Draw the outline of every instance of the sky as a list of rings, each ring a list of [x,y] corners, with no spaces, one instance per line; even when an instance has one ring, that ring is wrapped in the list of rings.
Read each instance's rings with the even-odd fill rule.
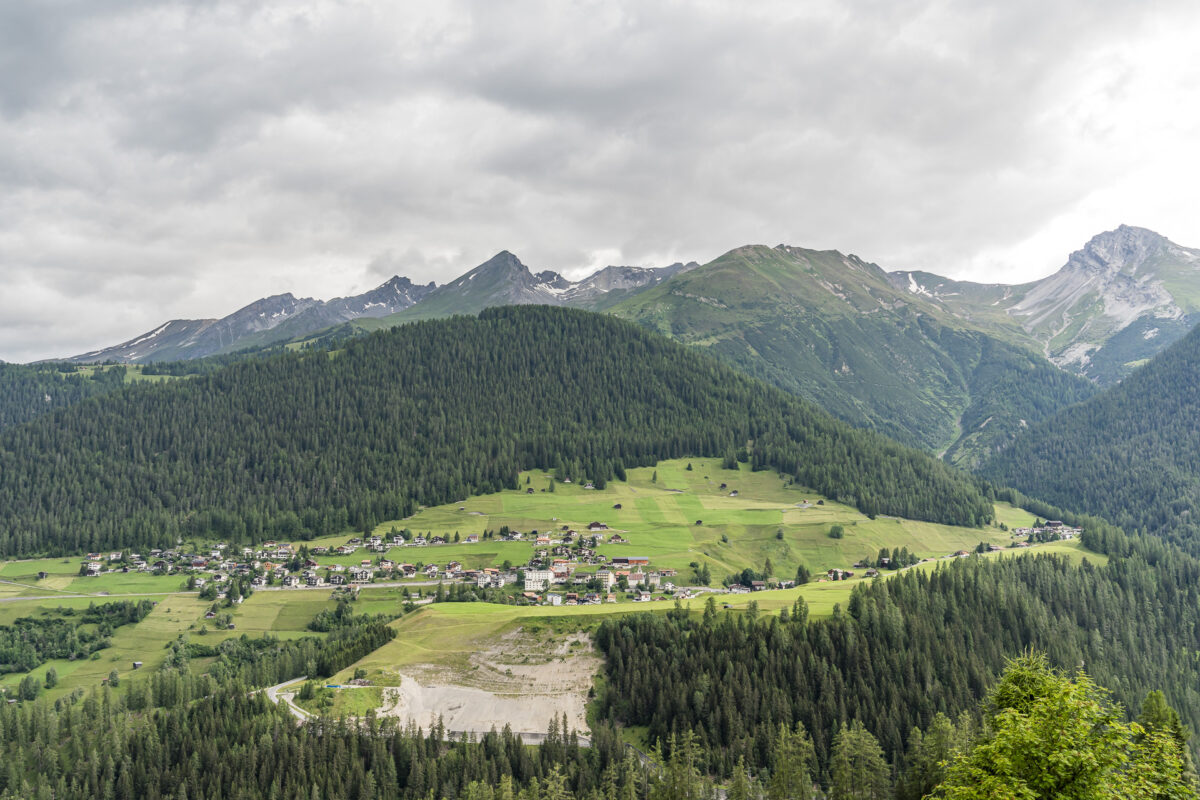
[[[1200,246],[1196,188],[1200,183],[1200,3],[1171,0],[830,0],[683,3],[628,0],[170,2],[166,0],[9,0],[0,5],[0,360],[18,361],[65,356],[125,341],[171,318],[220,317],[261,296],[284,292],[323,298],[362,292],[397,274],[442,284],[506,248],[536,271],[551,268],[577,278],[607,264],[658,266],[681,260],[706,261],[743,244],[788,244],[854,253],[889,269],[923,269],[960,279],[1014,283],[1050,274],[1093,235],[1123,223],[1151,228],[1183,245]]]

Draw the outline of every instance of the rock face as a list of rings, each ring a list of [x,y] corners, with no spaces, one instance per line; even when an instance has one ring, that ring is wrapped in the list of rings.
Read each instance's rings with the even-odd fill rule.
[[[961,318],[997,330],[1008,326],[1010,335],[1023,336],[1057,365],[1106,385],[1120,380],[1140,363],[1178,340],[1200,319],[1200,251],[1180,246],[1153,231],[1124,225],[1093,237],[1083,248],[1071,254],[1066,264],[1051,276],[1029,284],[1010,286],[953,281],[923,272],[897,272],[890,275],[893,285],[934,301]]]

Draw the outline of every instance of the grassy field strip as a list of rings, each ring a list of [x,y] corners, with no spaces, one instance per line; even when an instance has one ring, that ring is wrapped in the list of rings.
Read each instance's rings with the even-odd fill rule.
[[[122,679],[135,673],[132,661],[143,661],[142,671],[149,672],[158,669],[166,658],[166,645],[180,634],[186,632],[203,614],[208,604],[193,595],[164,595],[150,614],[138,624],[119,627],[113,634],[111,647],[98,652],[99,658],[73,661],[54,660],[41,665],[30,673],[41,680],[50,666],[55,668],[59,676],[59,687],[49,694],[53,697],[68,693],[76,687],[89,688],[100,684],[115,667]],[[0,685],[15,685],[25,676],[9,674],[0,679]],[[96,602],[96,598],[71,598],[75,600],[85,600],[77,607],[86,607],[88,603]],[[7,616],[8,609],[0,608],[0,614]],[[54,606],[61,605],[56,601],[51,601]]]
[[[752,472],[746,464],[735,470],[724,470],[717,459],[680,459],[629,470],[626,483],[610,483],[604,490],[589,490],[577,484],[557,483],[551,493],[549,474],[537,470],[521,474],[517,489],[424,509],[410,518],[382,523],[374,531],[385,538],[400,530],[462,538],[506,526],[523,532],[560,530],[563,524],[580,531],[593,521],[603,522],[629,540],[629,544],[602,544],[598,551],[605,556],[645,555],[655,567],[677,569],[684,576],[691,574],[690,562],[707,562],[715,578],[750,567],[760,571],[769,557],[778,577],[791,577],[801,562],[814,571],[847,566],[862,558],[875,556],[881,548],[906,548],[923,556],[940,556],[959,549],[972,549],[981,541],[1007,546],[1012,537],[998,527],[971,529],[883,517],[872,520],[855,509],[824,498],[770,471]],[[532,543],[485,540],[480,543],[391,548],[387,557],[405,563],[459,561],[468,569],[504,562],[523,563],[532,555]],[[1009,527],[1032,523],[1033,515],[1002,505],[996,513]],[[370,555],[361,550],[353,554],[319,556],[322,564],[353,565]],[[346,543],[347,534],[307,543],[332,547]],[[834,523],[844,526],[845,537],[837,541],[825,535]]]

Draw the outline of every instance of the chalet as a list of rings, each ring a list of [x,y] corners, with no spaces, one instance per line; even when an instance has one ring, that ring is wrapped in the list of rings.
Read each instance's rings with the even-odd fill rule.
[[[379,566],[381,569],[390,570],[395,568],[395,563],[388,559],[380,559]]]
[[[412,541],[412,545],[417,546],[425,546],[428,544],[428,540],[422,536],[415,536]]]
[[[756,592],[759,591],[765,591],[768,587],[765,581],[751,581],[751,590]]]
[[[86,575],[94,577],[100,575],[102,568],[102,564],[98,561],[91,561],[87,563],[86,571]]]
[[[639,591],[634,598],[634,602],[649,602],[652,598],[650,593],[646,591]]]
[[[1049,520],[1045,522],[1044,527],[1052,529],[1057,528],[1063,527],[1063,522],[1058,520]]]
[[[579,597],[577,593],[567,593],[564,597],[564,605],[579,605]]]
[[[399,569],[405,578],[412,578],[416,576],[417,572],[415,565],[409,564],[399,564]]]
[[[549,535],[542,534],[537,536],[535,543],[537,545],[549,545],[551,541]]]
[[[872,568],[868,568],[864,573],[864,577],[868,578],[872,578],[877,577],[880,573],[878,569]]]
[[[641,572],[634,572],[629,575],[628,581],[631,586],[645,584],[646,582],[646,574]]]
[[[749,587],[739,584],[734,584],[728,587],[728,592],[732,594],[746,594],[751,591]]]
[[[333,564],[328,568],[333,572],[339,573],[345,571],[346,567],[340,564]]]
[[[443,545],[448,543],[448,538],[443,536],[436,536],[430,539],[430,544],[435,545]]]
[[[288,575],[284,577],[282,582],[285,587],[294,587],[298,586],[300,582],[300,578],[295,575]]]
[[[614,533],[608,538],[609,543],[614,544],[620,543],[622,544],[627,543],[627,540],[619,534]]]
[[[426,565],[424,569],[424,573],[426,576],[431,578],[436,576],[439,570],[438,566],[432,563]]]
[[[383,544],[383,539],[379,536],[373,536],[368,538],[367,544],[372,545],[379,545]]]
[[[108,559],[110,562],[115,561],[120,561],[122,557],[122,552],[112,552],[108,554]]]
[[[354,553],[357,549],[355,546],[346,544],[338,547],[336,551],[339,555],[349,555]]]
[[[363,584],[371,582],[373,575],[372,570],[368,568],[363,568],[351,568],[349,571],[350,582],[354,583]]]
[[[460,562],[454,561],[450,561],[446,566],[446,572],[449,574],[459,574],[462,570],[462,566]]]
[[[330,575],[329,580],[329,584],[337,586],[345,585],[347,581],[346,577],[344,575],[335,573]]]
[[[310,574],[305,577],[305,582],[308,587],[319,587],[324,585],[324,581],[318,574]]]
[[[599,531],[608,530],[608,526],[604,523],[598,521],[594,521],[588,524],[588,531]]]
[[[480,540],[480,536],[477,534],[469,534],[465,539],[465,543],[478,543]]]

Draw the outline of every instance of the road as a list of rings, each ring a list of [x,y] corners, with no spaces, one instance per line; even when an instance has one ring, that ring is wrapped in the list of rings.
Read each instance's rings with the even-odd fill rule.
[[[307,675],[299,678],[289,680],[277,685],[264,689],[269,701],[277,705],[282,701],[288,710],[298,721],[303,722],[315,716],[295,704],[293,700],[294,692],[280,692],[285,687],[307,680]]]

